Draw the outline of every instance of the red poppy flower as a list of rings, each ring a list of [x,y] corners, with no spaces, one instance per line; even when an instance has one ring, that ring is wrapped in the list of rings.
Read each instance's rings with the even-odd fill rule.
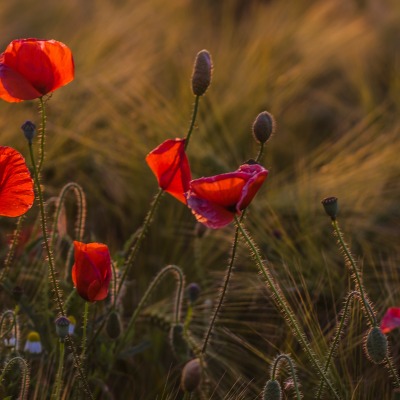
[[[213,229],[220,228],[230,223],[236,214],[238,215],[248,206],[268,175],[268,171],[259,164],[243,164],[237,171],[193,180],[190,183],[190,188],[186,195],[187,199],[187,203],[198,221]]]
[[[0,56],[0,98],[9,102],[19,102],[25,100],[30,100],[41,97],[69,83],[74,77],[74,64],[72,54],[69,48],[63,43],[53,40],[42,40],[30,38],[31,39],[21,39],[12,41]]]
[[[28,211],[34,202],[34,197],[33,182],[30,173],[23,157],[21,154],[12,148],[0,146],[0,215],[10,217],[15,217],[20,216]]]
[[[108,294],[108,290],[112,275],[111,268],[111,259],[108,248],[105,244],[95,243],[90,243],[86,244],[74,240],[75,262],[72,269],[72,279],[79,295],[85,300],[90,302],[99,301],[105,299]]]
[[[394,307],[390,307],[387,311],[381,321],[380,327],[383,333],[387,333],[394,329],[398,327],[400,327],[400,308]]]
[[[185,139],[168,139],[152,151],[146,156],[146,161],[150,168],[152,170],[158,181],[159,187],[173,196],[180,201],[186,204],[186,199],[184,194],[189,188],[189,183],[191,179],[191,173],[188,160],[185,151]]]

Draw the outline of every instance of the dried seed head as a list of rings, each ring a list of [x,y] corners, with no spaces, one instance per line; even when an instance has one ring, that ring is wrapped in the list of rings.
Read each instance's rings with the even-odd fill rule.
[[[192,77],[192,90],[195,96],[201,96],[205,93],[209,86],[211,82],[212,68],[212,62],[210,53],[206,50],[201,50],[197,55],[195,60],[193,72]]]
[[[30,144],[31,144],[36,132],[36,127],[34,123],[30,121],[26,121],[21,127],[22,130],[25,136],[29,143]]]
[[[338,212],[338,199],[335,197],[328,197],[324,199],[321,202],[328,216],[329,216],[334,220],[335,220]]]
[[[114,340],[118,338],[120,335],[122,330],[122,326],[120,318],[118,313],[114,310],[110,312],[110,314],[107,321],[106,328],[106,332],[109,337],[109,338]]]
[[[387,355],[388,348],[388,344],[387,339],[379,327],[375,326],[376,327],[371,328],[367,336],[365,342],[364,347],[366,354],[370,361],[376,364],[380,364],[380,363],[384,362]]]
[[[272,115],[268,111],[264,111],[257,116],[253,124],[252,131],[254,137],[256,141],[260,143],[264,143],[268,141],[271,135],[275,133],[276,125],[275,120]]]
[[[190,393],[197,389],[200,384],[201,380],[201,368],[200,359],[196,358],[189,361],[184,367],[182,372],[181,383],[181,387],[183,391]]]
[[[281,400],[282,398],[282,391],[280,383],[276,380],[268,380],[266,384],[263,391],[262,399],[265,400]]]
[[[69,319],[63,316],[60,317],[55,320],[56,328],[56,332],[60,339],[63,341],[65,338],[69,333],[69,327],[70,323]]]

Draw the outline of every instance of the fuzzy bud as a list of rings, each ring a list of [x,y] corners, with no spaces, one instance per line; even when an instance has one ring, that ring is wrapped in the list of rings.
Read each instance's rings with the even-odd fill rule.
[[[63,316],[60,317],[55,320],[56,328],[56,332],[59,338],[63,341],[69,333],[69,327],[70,323],[69,319]]]
[[[197,389],[200,384],[201,380],[201,368],[200,359],[196,358],[189,361],[184,367],[182,372],[181,383],[181,387],[184,392],[188,392],[190,393]]]
[[[329,216],[334,220],[335,220],[338,212],[338,199],[335,197],[330,197],[323,199],[321,202],[328,216]]]
[[[110,314],[107,321],[106,328],[106,332],[109,338],[114,340],[117,339],[120,335],[122,330],[122,326],[120,318],[118,313],[114,310],[110,312]]]
[[[371,328],[366,338],[365,346],[365,350],[367,355],[371,362],[378,364],[384,362],[387,355],[388,348],[388,344],[387,339],[385,335],[378,326],[374,326],[376,327]]]
[[[194,303],[199,297],[201,290],[200,286],[196,283],[190,283],[187,287],[186,289],[188,297],[190,303]]]
[[[260,143],[264,143],[268,141],[271,135],[275,133],[276,125],[275,121],[272,115],[269,112],[265,111],[259,114],[256,118],[253,124],[252,131],[255,140]]]
[[[195,96],[201,96],[205,93],[209,86],[211,82],[212,68],[212,62],[210,53],[206,50],[201,50],[197,55],[195,60],[193,72],[192,77],[192,90]]]
[[[263,391],[262,398],[264,400],[281,400],[282,398],[282,391],[280,383],[276,380],[268,380],[265,386]]]
[[[35,135],[36,129],[36,127],[34,123],[30,121],[26,121],[21,127],[22,130],[25,136],[29,143],[30,144],[32,144],[32,141]]]

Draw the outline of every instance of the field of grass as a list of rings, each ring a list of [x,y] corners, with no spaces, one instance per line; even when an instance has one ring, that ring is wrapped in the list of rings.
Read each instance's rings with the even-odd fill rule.
[[[259,151],[250,129],[256,116],[265,109],[274,115],[278,129],[266,146],[262,163],[269,171],[268,178],[250,206],[244,223],[266,260],[319,359],[324,360],[347,294],[355,288],[320,201],[333,195],[339,198],[339,224],[362,273],[365,286],[379,321],[388,307],[400,306],[400,2],[393,0],[303,0],[297,1],[257,0],[156,0],[52,1],[14,0],[0,3],[0,49],[4,49],[14,39],[31,37],[60,40],[72,49],[75,62],[75,81],[55,92],[47,104],[46,156],[41,177],[46,200],[58,195],[65,183],[76,182],[86,193],[87,209],[84,241],[106,243],[116,264],[122,266],[131,235],[139,231],[157,189],[157,182],[145,162],[146,155],[166,139],[184,137],[189,127],[194,100],[190,82],[195,55],[204,48],[211,53],[214,67],[211,86],[200,100],[198,116],[187,153],[194,178],[233,171]],[[274,358],[281,353],[292,355],[305,400],[314,397],[321,379],[276,307],[245,243],[241,240],[231,282],[207,350],[202,384],[190,399],[259,399]],[[168,278],[159,285],[140,315],[128,347],[117,359],[112,351],[116,342],[102,331],[94,337],[111,302],[90,304],[85,372],[95,399],[188,399],[179,388],[180,375],[187,359],[172,351],[169,336],[173,323],[174,279]],[[194,305],[189,331],[193,349],[201,347],[227,268],[235,232],[234,224],[201,234],[190,209],[165,194],[136,257],[118,310],[124,329],[153,277],[166,265],[175,264],[185,273],[186,283],[197,282],[202,290]],[[3,312],[16,306],[9,292],[16,284],[24,289],[19,316],[21,350],[29,330],[40,331],[44,352],[39,356],[25,355],[30,365],[29,399],[50,400],[59,358],[56,334],[49,328],[57,313],[43,287],[49,292],[39,226],[37,203],[26,215],[24,227],[35,227],[16,255],[0,293]],[[332,366],[331,378],[342,399],[390,399],[394,388],[387,369],[367,360],[362,343],[369,326],[358,301],[354,302]],[[38,101],[0,103],[0,145],[16,148],[28,160],[28,148],[19,126],[28,119],[39,125]],[[63,278],[69,244],[74,237],[75,206],[72,195],[66,203],[65,240],[57,242],[55,253],[60,284],[66,298],[73,287],[68,273]],[[85,398],[69,355],[66,356],[61,399]],[[0,217],[0,258],[5,261],[16,219]],[[0,389],[12,398],[18,398],[20,378],[17,369],[7,373]],[[83,299],[74,296],[67,312],[77,318],[76,343],[82,338]],[[388,333],[394,365],[400,367],[400,331]],[[286,383],[285,398],[295,398],[292,382],[285,370],[278,378]],[[0,348],[3,365],[10,356],[5,348]],[[328,390],[323,398],[333,398]],[[183,313],[188,309],[185,297]]]

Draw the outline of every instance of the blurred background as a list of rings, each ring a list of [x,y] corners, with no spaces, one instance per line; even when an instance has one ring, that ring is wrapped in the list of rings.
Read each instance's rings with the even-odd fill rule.
[[[322,0],[318,1],[236,0],[113,0],[89,1],[13,0],[0,3],[0,48],[4,49],[12,39],[31,37],[60,40],[71,48],[75,58],[76,76],[73,82],[55,92],[48,104],[48,131],[43,178],[46,197],[56,196],[66,182],[75,181],[84,188],[87,198],[87,240],[107,243],[115,255],[122,250],[126,241],[142,222],[157,188],[156,180],[144,161],[147,153],[167,138],[186,136],[194,100],[189,84],[196,52],[206,49],[211,53],[214,65],[212,85],[200,102],[199,114],[188,152],[194,178],[235,170],[245,160],[256,156],[258,149],[251,135],[251,126],[258,113],[268,109],[276,118],[278,129],[267,145],[263,163],[270,172],[268,179],[248,211],[247,225],[264,253],[273,260],[289,294],[305,313],[313,304],[322,306],[309,321],[315,331],[318,322],[324,334],[329,333],[348,286],[343,263],[331,233],[329,218],[324,213],[319,200],[328,196],[338,196],[340,205],[339,221],[365,272],[366,285],[381,315],[387,305],[400,305],[399,281],[400,185],[400,2],[396,0]],[[204,291],[202,300],[215,301],[211,297],[222,278],[233,234],[233,227],[207,233],[201,239],[201,254],[194,260],[192,243],[197,241],[195,221],[188,210],[169,196],[165,196],[137,262],[136,288],[142,288],[163,265],[173,263],[182,266],[189,280],[196,280],[209,289]],[[233,285],[232,299],[227,299],[222,343],[228,343],[227,328],[232,329],[230,339],[238,345],[237,333],[243,333],[245,343],[254,340],[268,354],[275,355],[281,333],[275,331],[276,315],[267,322],[260,316],[257,306],[259,299],[265,307],[267,295],[244,250]],[[28,119],[39,125],[38,104],[33,101],[16,104],[0,103],[0,144],[14,147],[27,156],[27,146],[19,126]],[[249,383],[249,391],[256,394],[268,370],[259,355],[247,348],[254,389]],[[2,219],[1,240],[5,242],[14,225]],[[237,316],[251,304],[255,311],[239,323]],[[253,294],[243,282],[260,286]],[[242,374],[240,363],[231,362],[237,373]],[[166,370],[161,368],[151,373],[161,377]]]

